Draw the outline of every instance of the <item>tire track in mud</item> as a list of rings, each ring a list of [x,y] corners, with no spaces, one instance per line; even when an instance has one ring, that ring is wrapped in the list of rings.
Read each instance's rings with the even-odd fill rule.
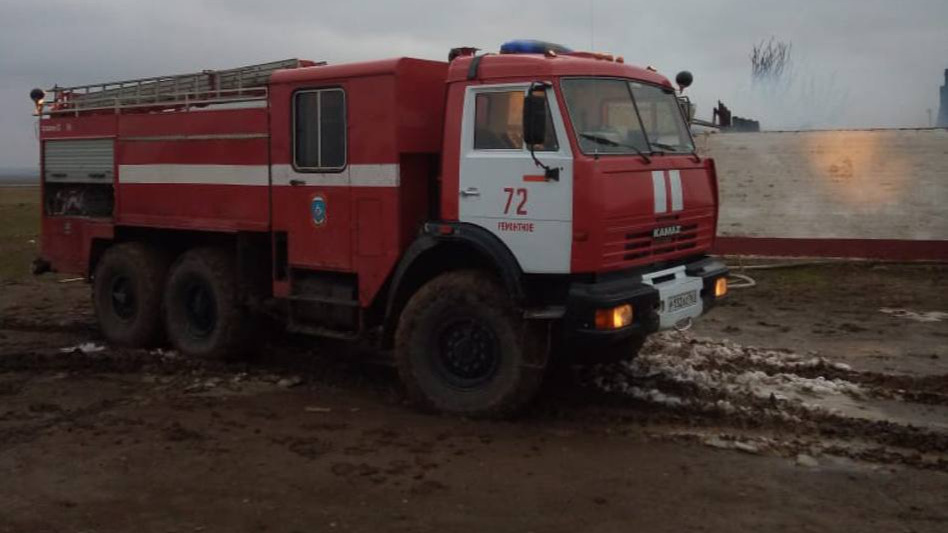
[[[789,456],[800,453],[838,455],[869,462],[906,465],[948,471],[948,429],[914,423],[895,414],[877,413],[873,419],[851,409],[879,400],[898,407],[945,410],[946,376],[912,377],[858,371],[814,354],[762,349],[674,334],[655,335],[635,361],[580,370],[567,396],[584,396],[587,401],[554,400],[551,405],[557,418],[574,418],[580,424],[591,422],[611,428],[638,427],[654,438],[689,442]],[[151,374],[169,377],[164,383],[171,389],[186,393],[196,382],[248,373],[257,376],[293,372],[309,381],[347,383],[357,387],[369,381],[392,385],[390,375],[367,380],[365,365],[333,364],[333,357],[308,357],[288,346],[274,346],[270,361],[242,365],[190,359],[169,351],[108,348],[100,352],[37,350],[5,351],[0,358],[0,374],[68,372],[79,374]],[[25,438],[7,434],[1,440]],[[65,419],[53,418],[49,424],[63,423]],[[836,409],[839,400],[847,409]]]
[[[946,398],[948,376],[915,377],[862,372],[811,353],[799,354],[783,350],[768,350],[671,333],[654,336],[634,361],[580,371],[579,382],[602,396],[602,405],[609,409],[609,415],[625,423],[643,425],[656,438],[702,442],[709,445],[759,453],[843,455],[858,460],[881,463],[900,463],[918,467],[948,471],[948,402]]]
[[[86,353],[77,347],[70,351],[28,350],[12,351],[0,353],[0,373],[28,372],[34,374],[64,372],[90,374],[124,374],[144,372],[169,375],[199,372],[203,373],[226,372],[226,364],[182,357],[173,352],[159,349],[153,350],[124,349],[110,348],[98,353]]]
[[[83,322],[77,321],[54,323],[50,323],[46,322],[40,323],[13,318],[4,318],[0,320],[0,331],[6,330],[8,331],[32,333],[65,333],[84,334],[97,333],[99,328],[92,322]]]
[[[0,429],[0,450],[9,447],[28,443],[36,439],[47,430],[65,425],[79,425],[85,420],[93,419],[116,408],[133,403],[128,398],[105,398],[97,401],[87,406],[66,410],[53,406],[55,414],[49,417]],[[5,415],[0,415],[0,422],[4,421]]]
[[[948,440],[944,434],[921,428],[882,421],[869,421],[785,406],[777,407],[758,405],[758,409],[741,412],[684,404],[676,406],[662,405],[646,400],[624,397],[620,394],[606,392],[573,415],[580,421],[594,420],[593,424],[605,424],[621,433],[627,430],[644,431],[648,436],[661,440],[685,441],[742,450],[742,445],[751,445],[755,454],[771,452],[788,458],[800,453],[838,455],[877,463],[904,464],[920,468],[948,471]],[[730,446],[720,446],[719,439],[729,442]]]
[[[808,363],[792,367],[793,373],[800,377],[809,379],[844,380],[865,387],[866,392],[881,398],[900,399],[914,403],[933,405],[948,405],[948,375],[938,375],[920,376],[900,375],[854,370],[838,363],[832,363],[821,357],[815,357]],[[710,361],[695,366],[699,369],[714,369],[728,372],[735,372],[747,370],[757,370],[770,375],[787,372],[786,366],[763,362],[748,362],[742,367],[733,363]]]

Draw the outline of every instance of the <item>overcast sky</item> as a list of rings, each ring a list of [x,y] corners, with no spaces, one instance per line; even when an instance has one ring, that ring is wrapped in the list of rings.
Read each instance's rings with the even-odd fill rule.
[[[696,83],[687,91],[698,104],[698,117],[707,119],[716,100],[724,100],[736,115],[760,119],[764,128],[811,127],[912,127],[928,125],[928,109],[938,113],[938,90],[948,66],[948,0],[679,0],[675,1],[601,0],[542,1],[484,0],[469,3],[411,0],[392,2],[355,0],[326,2],[317,0],[47,0],[36,4],[19,0],[0,0],[0,167],[32,167],[37,159],[36,133],[28,93],[33,86],[66,85],[228,67],[293,57],[336,63],[395,56],[410,56],[443,60],[452,46],[469,45],[495,52],[503,41],[515,38],[534,38],[558,42],[575,49],[605,51],[623,55],[630,64],[653,65],[672,79],[678,70],[692,70]],[[770,37],[792,43],[793,75],[774,102],[772,93],[762,94],[750,84],[749,52],[754,44]]]

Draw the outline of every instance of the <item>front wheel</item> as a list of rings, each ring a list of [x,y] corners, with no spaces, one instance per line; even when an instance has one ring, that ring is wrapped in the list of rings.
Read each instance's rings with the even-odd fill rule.
[[[399,374],[412,400],[421,406],[447,413],[478,417],[502,417],[514,414],[532,400],[541,384],[547,357],[542,331],[538,331],[520,317],[503,289],[490,277],[478,271],[458,271],[444,274],[427,283],[410,299],[401,315],[396,333],[395,356]]]

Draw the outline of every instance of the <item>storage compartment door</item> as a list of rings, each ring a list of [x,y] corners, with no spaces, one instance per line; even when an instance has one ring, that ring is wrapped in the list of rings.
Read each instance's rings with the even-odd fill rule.
[[[89,183],[112,184],[114,175],[114,141],[111,137],[101,139],[82,139],[48,140],[44,142],[44,180],[49,183]]]

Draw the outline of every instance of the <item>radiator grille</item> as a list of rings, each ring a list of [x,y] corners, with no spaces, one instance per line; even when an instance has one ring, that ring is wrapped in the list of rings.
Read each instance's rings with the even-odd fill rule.
[[[611,221],[606,231],[603,254],[603,267],[608,269],[628,267],[658,261],[673,259],[705,251],[710,248],[713,238],[714,212],[705,212],[676,215],[654,219],[617,219]],[[654,230],[678,225],[681,229],[673,235],[661,237],[654,237]]]

